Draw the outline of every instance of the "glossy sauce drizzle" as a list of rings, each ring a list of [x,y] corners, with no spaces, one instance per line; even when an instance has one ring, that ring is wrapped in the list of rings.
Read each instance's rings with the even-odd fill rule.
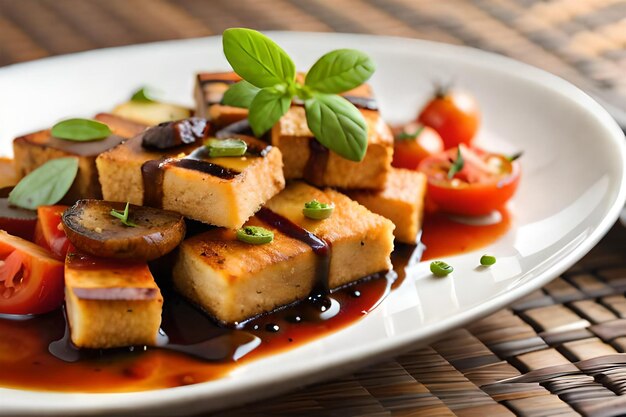
[[[392,255],[394,270],[398,272],[398,280],[394,273],[376,276],[330,293],[322,304],[311,300],[287,307],[244,323],[236,329],[220,326],[169,289],[166,279],[159,283],[165,298],[162,326],[161,343],[159,347],[140,347],[109,350],[76,350],[69,342],[63,310],[36,317],[0,317],[0,385],[10,387],[62,391],[97,392],[116,392],[150,390],[192,384],[222,377],[240,364],[289,349],[338,330],[360,319],[378,305],[393,287],[395,288],[405,276],[405,266],[420,259],[413,246],[399,245]],[[502,222],[488,226],[475,226],[463,225],[441,214],[429,215],[424,226],[423,240],[429,247],[425,255],[431,258],[476,249],[475,245],[485,245],[494,241],[504,233],[510,225],[510,215],[502,211]],[[320,259],[324,259],[325,245],[296,227],[293,233],[320,250]],[[270,213],[264,213],[269,224],[278,224]],[[285,230],[290,227],[282,219],[278,219]],[[159,264],[155,264],[154,274],[163,267]]]
[[[311,294],[310,299],[319,299],[329,293],[330,289],[329,280],[331,247],[330,243],[310,232],[292,222],[288,219],[266,208],[261,208],[256,215],[260,220],[278,230],[282,233],[292,238],[300,241],[310,246],[317,257],[317,261],[315,277],[315,282]]]

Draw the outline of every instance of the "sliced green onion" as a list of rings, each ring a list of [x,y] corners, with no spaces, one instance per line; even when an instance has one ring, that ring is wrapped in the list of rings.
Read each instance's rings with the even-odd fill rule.
[[[256,226],[246,226],[236,231],[236,235],[237,239],[243,242],[251,244],[264,244],[272,242],[274,236],[273,232],[262,227]]]
[[[454,268],[446,263],[442,261],[433,261],[430,265],[430,270],[435,276],[440,277],[444,277],[448,275],[453,272]]]
[[[483,255],[480,259],[480,264],[483,266],[490,266],[495,264],[496,262],[496,258],[493,256],[487,255]]]
[[[129,202],[127,202],[124,211],[120,211],[113,209],[111,210],[110,215],[119,219],[125,226],[132,227],[137,227],[137,225],[133,222],[129,220]]]
[[[321,203],[316,200],[312,200],[304,204],[304,207],[302,211],[304,216],[311,219],[318,220],[322,220],[330,217],[334,209],[334,204]]]
[[[464,160],[461,151],[461,150],[460,146],[457,150],[457,155],[456,159],[452,164],[447,174],[447,178],[451,180],[453,179],[456,174],[457,173],[463,169],[464,165]]]
[[[210,157],[235,157],[245,155],[247,148],[246,142],[240,139],[209,139],[204,143]]]

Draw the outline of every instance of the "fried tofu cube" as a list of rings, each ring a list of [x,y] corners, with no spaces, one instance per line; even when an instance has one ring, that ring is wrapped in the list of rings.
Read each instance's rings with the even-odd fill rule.
[[[304,108],[299,106],[293,106],[289,110],[272,129],[272,144],[280,149],[283,155],[285,179],[298,179],[303,178],[314,185],[335,187],[347,189],[383,189],[391,165],[393,146],[393,137],[390,130],[377,111],[360,109],[368,126],[368,146],[366,154],[363,160],[359,162],[350,161],[338,155],[334,152],[325,150],[314,140],[312,132],[308,129]]]
[[[372,274],[391,269],[390,256],[393,249],[393,234],[394,226],[392,222],[379,215],[374,213],[341,193],[331,189],[320,190],[302,182],[293,182],[282,192],[268,202],[265,207],[328,242],[332,248],[329,281],[330,288],[338,287]],[[324,220],[313,220],[303,216],[304,203],[314,200],[324,203],[333,203],[335,207],[331,216]]]
[[[158,332],[160,326],[163,301],[161,293],[152,276],[146,263],[139,262],[133,263],[116,260],[96,258],[70,250],[66,261],[65,272],[65,292],[66,310],[72,341],[75,345],[81,348],[102,349],[129,346],[146,345],[156,345]]]
[[[77,157],[79,161],[79,169],[75,181],[66,195],[64,201],[70,203],[82,198],[101,198],[101,192],[95,160],[99,154],[121,143],[125,139],[117,135],[112,135],[102,140],[85,142],[68,141],[51,136],[50,130],[44,130],[16,138],[13,142],[16,177],[22,178],[37,168],[50,160],[65,157]]]
[[[10,158],[4,157],[0,157],[0,190],[7,189],[16,185],[19,180],[16,174],[14,164],[14,160]]]
[[[199,117],[205,117],[218,127],[226,126],[246,118],[248,113],[247,109],[223,105],[221,103],[225,91],[233,84],[241,80],[239,76],[233,72],[224,72],[220,73],[197,73],[196,82],[194,93],[196,104],[196,115]]]
[[[261,226],[274,232],[274,240],[268,244],[252,245],[237,240],[233,231],[222,229],[214,229],[188,239],[181,244],[173,272],[173,280],[176,290],[219,320],[226,323],[237,323],[288,304],[304,299],[310,294],[319,278],[319,268],[325,265],[309,245],[285,233],[281,226],[271,223],[262,214],[265,210],[283,217],[326,241],[331,247],[329,269],[321,272],[327,275],[329,287],[336,288],[365,277],[391,268],[390,255],[393,248],[393,223],[369,211],[344,195],[329,189],[322,191],[301,182],[293,183],[271,200],[261,212],[249,220],[246,225]],[[310,220],[301,215],[304,203],[314,199],[323,202],[331,202],[336,205],[332,216],[324,220]]]
[[[111,112],[112,114],[123,118],[132,121],[149,126],[154,126],[160,123],[165,122],[184,119],[188,118],[192,116],[192,111],[185,107],[172,104],[153,101],[154,102],[145,102],[129,101],[116,106]]]
[[[422,224],[427,181],[426,176],[422,173],[405,169],[393,168],[389,175],[384,189],[379,191],[367,190],[346,191],[347,195],[372,211],[392,221],[395,225],[394,235],[399,242],[410,244],[416,244]]]
[[[142,134],[111,150],[100,155],[97,160],[97,164],[102,183],[103,198],[110,201],[128,202],[138,205],[151,205],[180,213],[188,217],[208,224],[235,229],[240,227],[268,200],[284,188],[284,178],[282,172],[282,157],[280,151],[252,137],[246,137],[250,149],[266,149],[262,156],[248,153],[241,157],[209,158],[205,156],[198,158],[194,156],[202,152],[203,147],[196,144],[161,152],[145,149],[142,145]],[[162,184],[146,176],[144,164],[165,159],[169,161],[162,168]],[[223,177],[212,171],[215,166],[231,175]],[[156,192],[160,195],[160,201],[155,202],[149,197]],[[151,186],[147,190],[145,184]]]

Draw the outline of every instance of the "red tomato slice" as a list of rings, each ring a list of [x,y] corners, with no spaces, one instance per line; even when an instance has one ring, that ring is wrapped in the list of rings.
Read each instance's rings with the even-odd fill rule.
[[[51,254],[44,249],[30,242],[0,230],[0,313],[9,314],[37,314],[49,312],[57,308],[62,304],[64,297],[64,263],[53,258]]]
[[[514,194],[518,186],[520,175],[520,168],[518,163],[509,161],[505,156],[486,152],[475,148],[471,149],[461,145],[461,151],[464,161],[463,167],[452,179],[448,179],[448,173],[453,162],[457,157],[457,148],[452,149],[426,159],[421,162],[419,170],[428,176],[427,197],[439,210],[455,214],[476,216],[481,215],[486,215],[497,209],[501,208]]]
[[[38,221],[35,230],[35,235],[34,242],[47,249],[58,259],[62,261],[65,259],[70,243],[61,225],[61,217],[63,213],[68,207],[61,205],[53,206],[40,206],[37,211],[38,215]]]

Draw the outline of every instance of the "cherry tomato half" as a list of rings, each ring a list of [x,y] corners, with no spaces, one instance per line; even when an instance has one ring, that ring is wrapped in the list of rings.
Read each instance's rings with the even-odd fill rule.
[[[392,165],[395,167],[416,170],[421,160],[432,155],[442,152],[445,148],[442,140],[438,133],[432,128],[416,123],[411,123],[394,131],[395,136],[394,147],[394,151]]]
[[[37,208],[38,220],[35,230],[34,242],[51,252],[54,257],[59,260],[64,261],[69,247],[69,241],[61,225],[61,217],[63,213],[68,207],[63,205],[56,205],[54,206],[41,206]]]
[[[457,158],[457,148],[451,149],[437,155],[427,158],[420,163],[419,170],[428,176],[427,199],[440,210],[450,213],[470,216],[486,215],[501,207],[515,194],[520,178],[520,170],[519,163],[499,154],[489,153],[475,148],[471,149],[462,145],[460,149],[464,161],[463,168],[450,179],[448,174],[453,163]]]
[[[463,144],[470,145],[475,136],[479,126],[480,120],[480,112],[476,100],[470,95],[466,93],[457,91],[446,91],[442,90],[435,95],[426,105],[421,112],[418,117],[419,122],[434,129],[441,137],[444,143],[445,149],[455,147],[462,143]]]
[[[0,230],[0,313],[9,314],[37,314],[49,312],[57,308],[62,304],[64,297],[64,263],[53,258],[49,252],[33,243]]]

